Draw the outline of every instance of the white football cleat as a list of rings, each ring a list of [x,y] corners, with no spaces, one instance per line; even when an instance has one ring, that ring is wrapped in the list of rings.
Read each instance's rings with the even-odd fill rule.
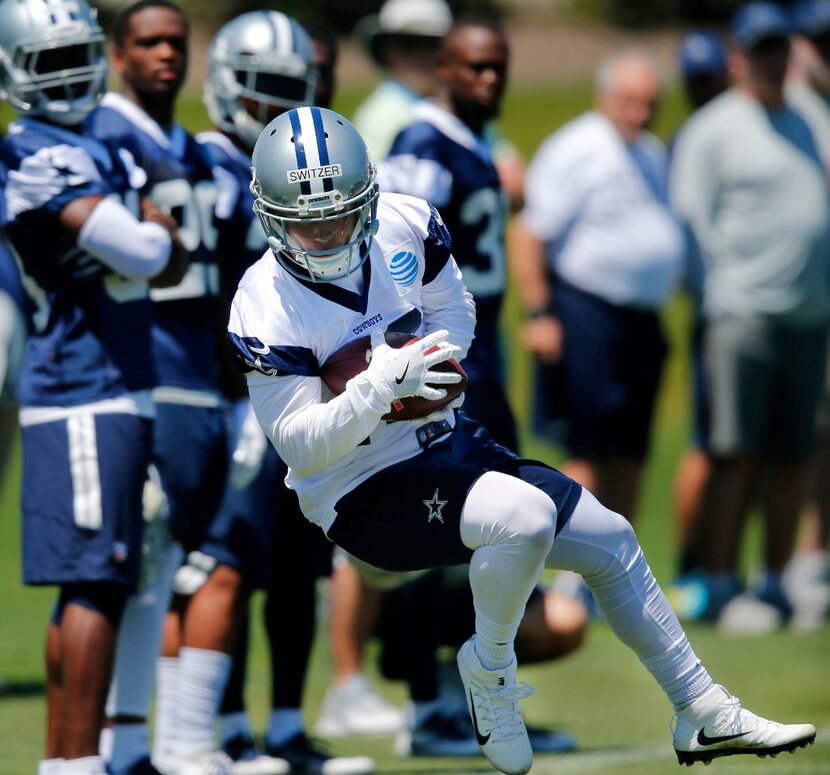
[[[673,726],[673,742],[679,763],[690,766],[699,760],[708,765],[713,758],[742,754],[752,754],[762,757],[769,755],[774,756],[783,751],[791,752],[814,742],[817,730],[810,724],[795,724],[785,725],[759,717],[742,707],[738,698],[733,696],[722,686],[716,685],[675,715]]]
[[[315,732],[322,737],[342,737],[352,735],[391,735],[403,729],[403,712],[382,698],[373,688],[366,677],[356,673],[339,686],[331,686],[326,692],[321,713],[315,727]]]
[[[459,650],[457,660],[477,741],[482,752],[495,767],[508,775],[522,775],[530,770],[534,758],[526,727],[519,708],[519,700],[533,693],[533,689],[528,684],[516,682],[516,659],[507,667],[492,671],[485,669],[475,652],[474,635]]]

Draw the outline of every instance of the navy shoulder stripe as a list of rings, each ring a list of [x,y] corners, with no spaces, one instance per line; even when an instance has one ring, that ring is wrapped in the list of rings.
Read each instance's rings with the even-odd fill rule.
[[[452,249],[452,242],[449,232],[434,207],[430,206],[430,217],[427,236],[424,241],[425,269],[423,280],[424,286],[432,281],[443,269],[451,255]]]
[[[270,376],[320,376],[320,370],[318,362],[312,351],[308,348],[296,346],[274,346],[265,344],[256,337],[241,337],[229,331],[228,336],[237,365],[243,373],[254,370]]]

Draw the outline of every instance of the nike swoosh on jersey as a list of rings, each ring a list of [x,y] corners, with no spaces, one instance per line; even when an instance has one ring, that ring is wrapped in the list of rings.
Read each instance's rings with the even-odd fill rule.
[[[486,736],[481,734],[478,727],[474,701],[471,690],[470,692],[470,705],[475,734],[478,744],[481,746],[485,745],[489,740],[491,736],[489,732]]]
[[[409,363],[408,362],[403,372],[400,377],[396,377],[395,380],[396,384],[401,384],[404,380],[405,379],[408,372]]]
[[[267,355],[270,351],[270,347],[267,345],[261,348],[250,345],[250,350],[255,353],[262,355]]]
[[[707,736],[703,728],[698,732],[697,741],[701,746],[710,746],[722,742],[738,738],[748,734],[748,731],[730,735],[711,737]]]

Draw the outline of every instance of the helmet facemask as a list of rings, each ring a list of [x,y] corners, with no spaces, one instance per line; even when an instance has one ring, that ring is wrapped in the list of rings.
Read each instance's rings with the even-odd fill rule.
[[[107,65],[104,33],[97,27],[91,28],[85,26],[80,30],[49,39],[21,41],[9,52],[0,48],[0,69],[2,76],[4,95],[10,104],[21,114],[46,117],[56,123],[67,126],[77,126],[95,108],[106,89]]]
[[[266,202],[258,197],[253,207],[266,233],[269,246],[285,268],[299,278],[319,282],[327,282],[345,277],[360,267],[368,256],[374,235],[377,231],[377,210],[378,186],[373,182],[365,192],[340,206],[335,204],[325,207],[306,208],[307,215],[300,215]],[[316,240],[321,246],[316,249],[307,247],[317,233],[326,237]],[[325,194],[332,201],[343,198],[338,191]],[[324,247],[325,242],[333,240],[335,236],[339,237],[331,247]],[[352,219],[354,223],[350,229],[346,219]],[[310,239],[302,238],[304,232]]]
[[[297,23],[280,13],[271,11],[254,11],[237,17],[220,30],[211,46],[208,77],[205,83],[204,98],[213,123],[222,131],[234,134],[248,148],[252,149],[265,125],[278,114],[295,107],[312,104],[317,80],[317,72],[314,66],[312,44],[306,33]],[[283,33],[273,35],[278,27]]]

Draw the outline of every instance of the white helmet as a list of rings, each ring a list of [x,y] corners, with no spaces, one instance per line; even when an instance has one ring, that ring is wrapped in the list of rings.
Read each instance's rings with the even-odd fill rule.
[[[1,0],[0,5],[0,90],[2,95],[18,113],[33,116],[43,116],[58,124],[73,126],[79,124],[97,104],[106,89],[107,65],[104,33],[98,24],[96,11],[83,0]]]
[[[209,70],[204,89],[204,100],[211,118],[218,129],[235,134],[247,147],[252,148],[269,117],[268,108],[274,106],[287,109],[312,104],[317,78],[312,41],[304,29],[294,20],[280,12],[260,10],[242,14],[223,26],[215,36],[209,51]],[[252,115],[250,102],[247,106],[246,101],[256,103],[256,115]]]
[[[259,217],[274,255],[287,270],[299,278],[314,281],[329,281],[343,277],[355,271],[367,258],[377,226],[378,186],[375,182],[376,170],[364,141],[353,125],[338,113],[324,108],[302,107],[283,114],[271,121],[259,137],[253,152],[251,189],[255,196],[254,211]],[[300,229],[327,228],[334,234],[338,225],[349,228],[341,242],[322,249],[308,249],[298,242],[297,233]]]

